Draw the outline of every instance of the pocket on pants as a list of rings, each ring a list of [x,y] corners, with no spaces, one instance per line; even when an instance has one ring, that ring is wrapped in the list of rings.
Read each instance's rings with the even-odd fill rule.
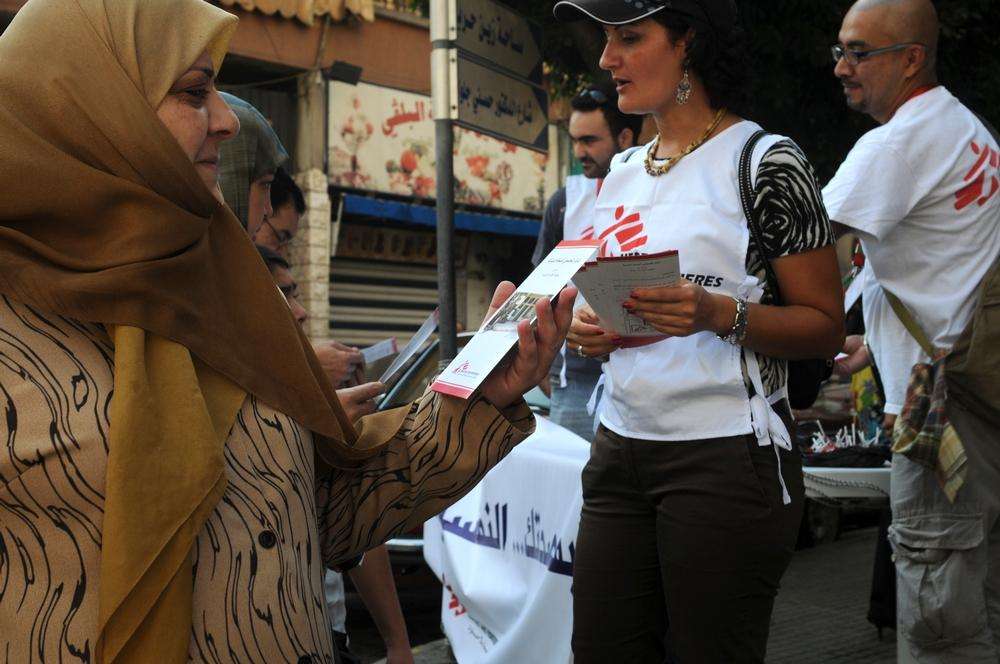
[[[894,552],[898,584],[897,597],[900,628],[911,642],[921,647],[931,649],[965,641],[985,629],[987,620],[983,585],[987,566],[982,518],[977,515],[928,514],[895,520],[889,529],[888,538]]]

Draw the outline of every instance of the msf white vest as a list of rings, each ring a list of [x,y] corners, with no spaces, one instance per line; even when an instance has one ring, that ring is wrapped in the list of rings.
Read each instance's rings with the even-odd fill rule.
[[[647,254],[678,250],[682,275],[712,292],[758,301],[763,293],[758,279],[746,272],[749,231],[739,199],[737,173],[739,156],[747,140],[759,127],[746,120],[727,129],[687,156],[665,175],[651,178],[643,168],[647,147],[617,156],[601,189],[594,216],[594,235],[603,240],[602,255]],[[790,449],[788,431],[771,406],[785,394],[765,395],[755,353],[746,351],[746,361],[757,395],[751,400],[744,380],[740,348],[726,342],[710,331],[683,338],[670,338],[642,347],[616,350],[604,367],[606,392],[601,404],[600,419],[607,428],[623,436],[658,441],[687,441],[755,433],[763,446],[775,442]],[[767,148],[782,137],[769,136],[757,146],[752,164],[753,174]]]

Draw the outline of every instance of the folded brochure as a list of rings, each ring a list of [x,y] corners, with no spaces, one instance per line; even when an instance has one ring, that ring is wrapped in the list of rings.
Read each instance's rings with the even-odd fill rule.
[[[603,257],[587,262],[573,278],[573,282],[599,319],[602,328],[615,333],[627,341],[649,342],[665,336],[622,306],[635,288],[649,288],[675,285],[680,277],[679,256],[678,251],[672,250],[655,254]]]
[[[542,298],[554,298],[586,262],[594,259],[600,245],[600,240],[563,241],[554,248],[494,315],[487,320],[476,334],[430,387],[437,392],[467,398],[473,393],[515,346],[518,340],[517,326],[523,319],[535,323],[535,304]]]

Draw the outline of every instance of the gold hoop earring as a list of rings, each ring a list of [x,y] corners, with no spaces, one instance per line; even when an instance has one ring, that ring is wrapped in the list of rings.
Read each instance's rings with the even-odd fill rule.
[[[689,75],[689,66],[685,64],[682,77],[676,89],[675,98],[677,105],[683,105],[689,102],[692,90],[692,87]]]

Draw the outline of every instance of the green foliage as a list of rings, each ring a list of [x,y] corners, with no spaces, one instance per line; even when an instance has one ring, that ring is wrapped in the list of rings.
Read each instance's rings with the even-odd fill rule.
[[[747,56],[753,64],[751,117],[771,131],[791,136],[810,156],[822,183],[831,178],[837,167],[858,137],[875,125],[871,119],[846,108],[842,91],[834,76],[828,47],[836,42],[841,20],[852,0],[737,0],[749,41]],[[942,27],[939,61],[940,80],[961,100],[996,126],[1000,125],[1000,33],[996,30],[1000,17],[1000,0],[937,0]],[[543,51],[549,71],[550,88],[554,95],[570,95],[597,72],[594,53],[600,44],[581,43],[581,37],[566,25],[557,23],[551,15],[552,0],[507,0],[506,4],[543,25]],[[410,0],[415,7],[427,8],[427,0]]]
[[[829,180],[857,138],[876,124],[871,119],[847,108],[842,91],[833,75],[829,46],[836,42],[842,17],[853,2],[849,0],[782,0],[778,2],[739,0],[742,22],[748,34],[754,74],[751,117],[772,131],[793,137],[808,154],[822,182]],[[995,29],[1000,8],[998,0],[942,0],[936,3],[942,24],[942,37],[939,49],[939,73],[941,82],[962,101],[996,125],[1000,117],[1000,37]]]

